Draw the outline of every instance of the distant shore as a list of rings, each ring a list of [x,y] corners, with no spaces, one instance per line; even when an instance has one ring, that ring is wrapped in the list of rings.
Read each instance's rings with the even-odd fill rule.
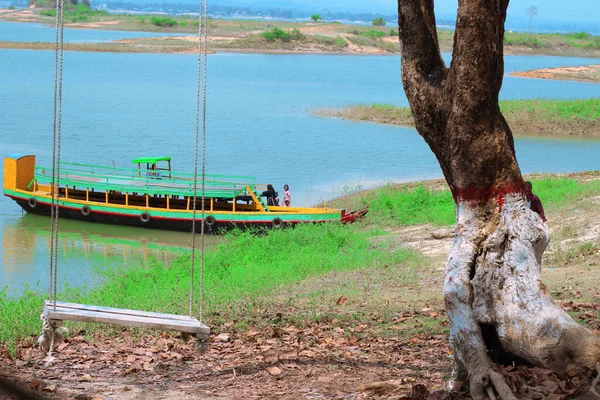
[[[208,48],[214,52],[223,51],[266,53],[314,53],[399,55],[400,49],[397,25],[381,26],[351,25],[338,22],[286,22],[266,20],[236,20],[208,19]],[[180,33],[182,36],[168,37],[138,38],[118,41],[118,46],[108,46],[104,44],[69,46],[70,51],[115,51],[180,53],[195,51],[198,20],[188,16],[128,14],[110,15],[93,9],[92,13],[104,13],[100,15],[77,14],[65,20],[65,27],[79,29],[115,30],[164,33]],[[505,54],[546,55],[588,57],[600,57],[600,37],[584,33],[562,34],[531,34],[507,32],[504,45]],[[52,10],[33,8],[22,10],[0,10],[0,20],[11,22],[24,22],[54,25],[55,17],[51,16]],[[440,50],[451,53],[453,44],[453,31],[448,29],[437,29]],[[19,43],[9,44],[5,42],[0,48],[47,49],[47,44]]]

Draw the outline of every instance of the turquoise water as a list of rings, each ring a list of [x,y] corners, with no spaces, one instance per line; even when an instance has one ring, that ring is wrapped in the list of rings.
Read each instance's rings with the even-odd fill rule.
[[[0,41],[23,42],[55,42],[56,33],[54,25],[48,25],[33,23],[5,22],[0,20]],[[181,36],[181,33],[162,33],[121,31],[99,30],[90,29],[88,30],[66,28],[64,30],[64,42],[69,43],[87,43],[108,42],[117,40],[163,36]]]
[[[280,55],[223,53],[208,56],[207,173],[255,175],[258,182],[273,184],[278,190],[289,183],[294,205],[311,205],[330,199],[358,186],[368,187],[384,183],[442,177],[441,171],[432,153],[414,129],[314,117],[310,111],[314,109],[372,102],[407,105],[400,79],[400,58],[395,56]],[[134,157],[150,155],[172,155],[174,170],[192,170],[195,128],[196,60],[194,55],[86,53],[65,52],[62,160],[128,167]],[[17,152],[36,154],[39,163],[50,164],[52,140],[53,52],[2,50],[0,54],[0,75],[4,78],[0,95],[0,147],[2,154]],[[0,197],[0,234],[3,243],[0,255],[0,286],[11,284],[9,292],[17,294],[22,283],[47,285],[49,218],[26,215],[8,198]],[[104,251],[93,249],[86,258],[81,251],[59,253],[60,279],[76,285],[93,279],[93,265],[128,262],[120,255],[131,248],[139,261],[144,251],[131,244],[144,234],[142,249],[155,242],[168,246],[187,246],[189,235],[64,222],[72,247],[82,249],[85,242],[98,243],[108,239],[112,256],[105,258]],[[570,172],[600,168],[600,141],[529,138],[516,140],[517,156],[524,172]],[[544,97],[566,99],[600,97],[600,84],[526,79],[506,76],[501,95],[505,99]],[[594,60],[574,58],[506,56],[506,72],[564,65],[587,65]]]

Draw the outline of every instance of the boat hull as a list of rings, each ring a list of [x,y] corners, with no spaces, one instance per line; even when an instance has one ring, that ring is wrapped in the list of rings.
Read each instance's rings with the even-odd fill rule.
[[[191,212],[185,212],[189,215],[185,218],[164,216],[160,211],[151,209],[145,210],[108,210],[93,204],[65,204],[62,200],[59,205],[59,217],[88,222],[137,227],[149,229],[155,229],[190,232],[193,226]],[[313,223],[341,221],[341,216],[334,214],[320,214],[313,216],[305,214],[296,216],[276,213],[269,213],[270,215],[245,216],[240,220],[240,214],[233,214],[206,213],[205,232],[214,233],[235,229],[264,229],[294,226],[299,223],[313,222]],[[47,216],[51,216],[51,203],[38,198],[33,206],[30,198],[6,194],[14,200],[25,212]],[[202,228],[201,213],[198,209],[196,216],[196,232],[200,233]],[[90,208],[90,212],[86,214],[82,209],[86,205]]]

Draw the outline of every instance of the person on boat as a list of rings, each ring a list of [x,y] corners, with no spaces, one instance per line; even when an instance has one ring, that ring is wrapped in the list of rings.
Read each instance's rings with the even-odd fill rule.
[[[284,192],[282,202],[281,206],[290,207],[291,203],[291,195],[289,189],[289,187],[286,183],[283,188],[284,188]]]
[[[526,198],[528,202],[528,206],[531,210],[535,212],[542,218],[543,222],[547,222],[547,220],[544,213],[544,209],[541,201],[538,196],[532,193],[532,184],[530,181],[526,181],[525,184],[526,193]]]
[[[278,205],[278,197],[277,199],[278,194],[274,189],[274,187],[270,184],[267,185],[267,190],[262,192],[261,196],[267,198],[267,205],[270,206],[274,206]]]

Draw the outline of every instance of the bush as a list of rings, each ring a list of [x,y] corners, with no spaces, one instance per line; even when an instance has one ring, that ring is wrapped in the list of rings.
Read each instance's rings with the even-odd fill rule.
[[[337,37],[336,42],[335,40],[335,45],[338,46],[343,47],[347,47],[348,45],[347,41],[345,39],[341,37]]]
[[[391,29],[389,35],[392,36],[399,36],[399,32],[397,30],[393,29]]]
[[[374,19],[372,23],[375,26],[385,26],[386,24],[386,23],[382,17],[377,17],[379,18]]]
[[[278,40],[285,41],[283,42],[288,42],[292,40],[301,40],[306,37],[297,29],[295,29],[290,32],[281,29],[276,27],[275,27],[270,30],[264,32],[260,35],[268,41],[272,42]]]
[[[15,6],[13,5],[9,5],[8,8],[8,10],[14,10],[15,8]]]
[[[162,17],[152,16],[150,19],[150,23],[156,26],[163,27],[173,27],[178,26],[178,22],[174,19],[169,17]]]

